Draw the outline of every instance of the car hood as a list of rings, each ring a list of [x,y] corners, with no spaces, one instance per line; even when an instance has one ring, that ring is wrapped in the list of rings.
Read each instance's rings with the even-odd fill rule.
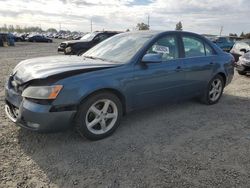
[[[41,79],[49,77],[54,75],[58,75],[63,73],[74,72],[78,72],[80,71],[85,72],[103,69],[112,67],[119,66],[119,64],[100,60],[96,59],[93,59],[85,58],[81,56],[51,56],[49,57],[43,57],[30,59],[22,61],[15,67],[12,74],[17,82],[21,84],[25,83],[31,80],[37,79]]]

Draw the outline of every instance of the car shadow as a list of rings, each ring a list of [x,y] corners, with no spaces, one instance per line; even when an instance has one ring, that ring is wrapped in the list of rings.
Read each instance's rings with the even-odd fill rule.
[[[22,129],[19,129],[18,138],[21,149],[26,155],[30,157],[33,161],[46,176],[52,184],[62,187],[83,187],[83,185],[89,185],[93,187],[119,187],[119,185],[128,185],[128,187],[133,187],[133,182],[140,182],[143,186],[143,175],[139,169],[146,171],[154,178],[154,164],[157,164],[157,158],[166,157],[161,151],[164,148],[169,147],[169,151],[172,144],[180,137],[185,141],[189,137],[183,137],[183,135],[194,133],[205,127],[210,129],[214,129],[225,124],[232,125],[237,124],[239,115],[250,125],[250,118],[245,114],[240,114],[246,107],[246,104],[250,105],[250,97],[242,97],[224,94],[221,100],[218,104],[210,106],[201,104],[195,100],[187,101],[169,105],[164,105],[130,113],[124,117],[121,125],[111,137],[97,141],[90,141],[79,136],[75,131],[71,130],[65,132],[53,134],[39,134]],[[220,118],[220,122],[215,120]]]

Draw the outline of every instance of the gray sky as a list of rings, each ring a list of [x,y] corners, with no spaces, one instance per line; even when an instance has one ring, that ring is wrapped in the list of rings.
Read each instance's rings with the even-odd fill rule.
[[[250,32],[250,0],[102,0],[15,0],[0,0],[0,25],[9,24],[24,26],[40,26],[44,29],[51,27],[58,29],[61,22],[61,28],[65,29],[81,31],[90,31],[90,20],[93,19],[93,30],[120,30],[133,29],[139,21],[147,23],[147,17],[150,13],[150,25],[152,30],[171,30],[175,29],[175,25],[178,21],[182,21],[184,30],[200,33],[206,33],[219,34],[220,27],[223,26],[223,34],[227,34],[230,32],[239,34],[242,32]]]

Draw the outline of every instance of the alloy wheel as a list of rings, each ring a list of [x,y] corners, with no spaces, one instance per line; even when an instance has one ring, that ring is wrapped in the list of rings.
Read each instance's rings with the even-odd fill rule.
[[[106,99],[101,99],[91,105],[86,114],[85,121],[87,128],[91,133],[96,134],[103,134],[107,132],[112,129],[116,122],[118,117],[118,109],[116,105],[112,100]]]
[[[209,93],[209,99],[214,102],[219,99],[220,96],[222,92],[223,86],[221,80],[217,78],[218,79],[214,79],[211,84],[210,86]]]

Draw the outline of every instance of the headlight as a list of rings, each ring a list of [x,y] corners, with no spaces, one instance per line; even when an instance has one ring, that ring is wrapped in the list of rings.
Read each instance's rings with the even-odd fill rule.
[[[27,98],[40,99],[54,99],[56,98],[63,87],[62,85],[54,85],[52,86],[33,86],[29,87],[23,91],[22,96]]]
[[[70,53],[72,49],[70,48],[72,47],[67,47],[65,50],[66,53]]]

